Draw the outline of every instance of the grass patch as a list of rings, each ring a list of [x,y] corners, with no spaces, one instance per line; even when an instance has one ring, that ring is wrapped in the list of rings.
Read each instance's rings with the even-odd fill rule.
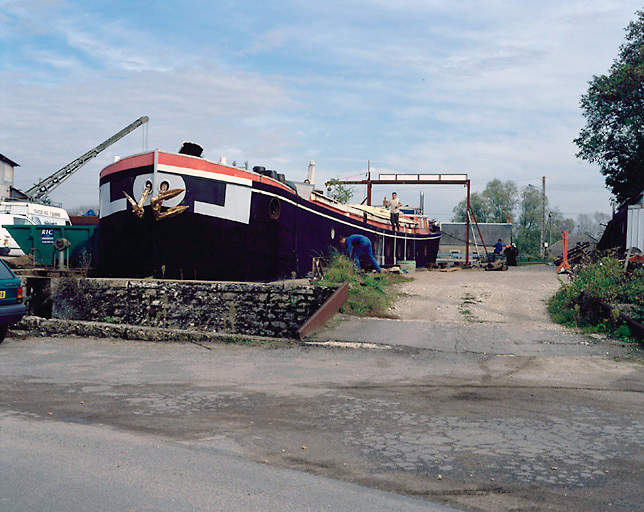
[[[333,253],[323,278],[318,284],[326,286],[337,286],[346,281],[349,283],[349,297],[340,312],[358,316],[385,316],[387,310],[398,297],[398,292],[394,289],[394,285],[410,279],[398,274],[393,274],[385,272],[381,273],[359,272],[351,259],[339,253]]]
[[[624,273],[622,264],[615,258],[603,258],[599,262],[582,267],[571,274],[569,283],[563,283],[559,290],[550,300],[548,306],[551,317],[554,321],[563,325],[581,327],[588,331],[603,332],[626,341],[635,341],[630,328],[619,319],[620,312],[626,314],[640,323],[644,323],[644,269],[637,269],[630,273]],[[596,299],[608,304],[613,308],[609,314],[594,306]]]
[[[472,311],[468,309],[463,309],[464,303],[459,311],[463,316],[465,320],[471,323],[482,323],[482,321],[478,319]]]
[[[471,305],[475,305],[483,301],[467,292],[463,295],[465,296],[461,297],[462,303],[459,307],[459,311],[463,316],[466,321],[473,323],[479,323],[481,322],[470,309],[466,309]]]
[[[466,292],[464,296],[460,299],[463,300],[463,304],[475,304],[477,303],[482,301],[478,300],[475,296],[473,296],[467,292]]]

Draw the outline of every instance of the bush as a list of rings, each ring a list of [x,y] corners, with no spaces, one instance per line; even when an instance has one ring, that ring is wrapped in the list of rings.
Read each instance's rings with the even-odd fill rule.
[[[559,290],[550,300],[548,306],[553,321],[566,325],[588,327],[595,330],[608,332],[619,337],[630,337],[630,329],[619,322],[619,311],[627,312],[629,316],[641,322],[644,317],[644,271],[640,269],[628,274],[624,272],[622,263],[613,258],[604,258],[594,264],[582,267],[571,274],[569,283],[563,284]],[[615,307],[611,313],[607,314],[595,306],[598,300]]]
[[[340,311],[357,316],[384,316],[387,309],[399,295],[392,289],[392,285],[406,280],[406,278],[400,275],[385,273],[360,273],[351,259],[346,256],[336,252],[331,255],[330,261],[323,278],[319,283],[320,285],[333,286],[339,285],[346,281],[349,283],[349,298]]]
[[[617,294],[616,299],[617,303],[624,304],[631,304],[635,306],[632,310],[632,314],[629,315],[641,323],[644,322],[644,269],[639,269],[634,271],[631,277],[620,289]]]

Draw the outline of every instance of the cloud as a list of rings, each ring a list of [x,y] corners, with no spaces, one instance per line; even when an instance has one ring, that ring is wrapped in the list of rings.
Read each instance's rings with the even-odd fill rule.
[[[26,56],[31,60],[36,62],[45,63],[49,66],[59,71],[75,71],[83,67],[82,63],[75,57],[41,49],[36,49],[26,48],[24,51]]]
[[[16,174],[17,187],[25,188],[76,158],[142,115],[150,115],[149,138],[155,147],[176,152],[184,140],[192,140],[205,146],[207,155],[215,160],[222,156],[241,161],[255,157],[279,157],[282,148],[290,143],[289,132],[275,122],[267,123],[265,118],[275,111],[284,112],[296,107],[277,83],[271,83],[259,75],[240,73],[224,73],[211,63],[202,63],[200,67],[180,68],[171,72],[150,71],[134,73],[125,72],[117,79],[110,73],[97,73],[78,76],[76,83],[41,86],[17,84],[9,74],[0,74],[0,88],[14,99],[2,113],[12,129],[0,131],[0,147],[21,165]],[[141,134],[139,129],[104,152],[60,187],[60,191],[77,190],[78,202],[88,204],[96,192],[96,181],[87,180],[87,175],[97,177],[99,169],[111,162],[112,156],[141,152]],[[75,190],[75,183],[87,185]]]
[[[257,55],[262,53],[271,51],[284,45],[288,40],[287,34],[281,29],[272,29],[265,32],[249,46],[241,51],[235,53],[240,56],[251,55]]]
[[[158,71],[169,71],[172,67],[164,62],[172,55],[160,55],[145,49],[147,45],[143,41],[132,41],[131,30],[125,30],[113,24],[102,30],[90,32],[84,29],[79,28],[76,23],[63,22],[59,27],[60,33],[64,34],[69,47],[81,53],[88,61],[89,66],[104,69],[135,71],[153,70]],[[127,46],[114,40],[124,40],[125,35],[128,42]],[[138,43],[133,46],[134,42]]]
[[[490,178],[515,179],[520,184],[547,174],[552,203],[587,211],[608,203],[600,171],[575,159],[572,141],[583,124],[577,102],[592,74],[606,72],[623,38],[623,29],[639,6],[633,1],[573,0],[567,3],[547,1],[536,4],[495,0],[483,4],[469,0],[453,3],[425,0],[349,2],[221,3],[184,3],[179,9],[157,2],[142,11],[135,2],[125,10],[122,3],[24,0],[4,3],[0,20],[0,89],[5,127],[0,133],[0,151],[23,165],[16,175],[27,186],[83,153],[141,115],[147,115],[150,146],[175,151],[184,139],[201,143],[212,160],[221,156],[275,168],[294,176],[304,175],[309,159],[316,159],[320,179],[365,173],[368,159],[374,169],[467,171],[472,175],[473,187],[482,189]],[[99,170],[115,156],[142,151],[140,128],[98,157],[57,191],[60,200],[85,204],[98,193],[94,182]],[[451,215],[452,206],[462,198],[462,190],[430,192],[439,211]]]
[[[0,22],[6,28],[5,39],[15,44],[11,52],[4,52],[5,61],[2,65],[5,69],[34,67],[59,69],[63,67],[68,71],[82,71],[86,69],[104,69],[134,71],[150,70],[167,71],[173,67],[167,62],[180,61],[186,63],[185,54],[168,46],[159,49],[156,35],[151,36],[126,21],[106,19],[97,14],[86,12],[67,2],[26,0],[22,2],[8,2],[6,6],[7,15]],[[75,79],[74,75],[52,75],[49,80],[70,81]]]

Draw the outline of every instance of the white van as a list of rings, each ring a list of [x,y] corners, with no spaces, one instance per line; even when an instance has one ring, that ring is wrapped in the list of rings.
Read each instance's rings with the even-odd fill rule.
[[[69,225],[71,224],[68,214],[63,208],[51,206],[43,205],[37,203],[5,201],[0,203],[0,254],[12,256],[20,256],[25,254],[23,252],[4,226],[7,225]]]

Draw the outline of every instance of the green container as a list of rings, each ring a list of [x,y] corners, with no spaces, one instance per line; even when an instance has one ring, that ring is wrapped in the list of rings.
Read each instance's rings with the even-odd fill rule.
[[[406,270],[408,273],[412,273],[416,271],[416,261],[414,260],[398,260],[397,264],[400,268],[402,272],[402,270]]]
[[[98,247],[98,227],[94,225],[5,225],[5,227],[25,254],[33,254],[37,264],[43,266],[57,266],[59,251],[54,247],[57,239],[67,239],[71,245],[63,250],[70,268],[93,268],[97,267]]]

